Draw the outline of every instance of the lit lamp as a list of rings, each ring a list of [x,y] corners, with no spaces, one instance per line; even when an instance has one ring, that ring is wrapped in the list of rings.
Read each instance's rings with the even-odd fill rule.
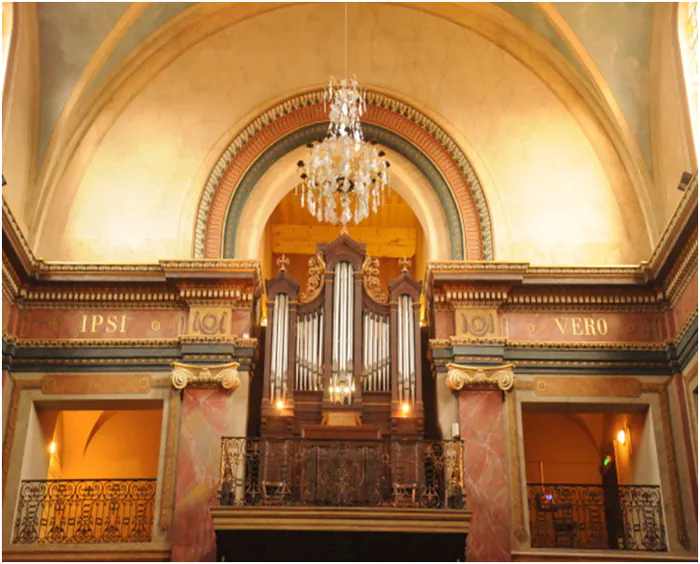
[[[285,403],[284,405],[284,401],[280,399],[281,400],[277,400],[276,405],[276,407],[279,411],[280,410],[284,409]]]
[[[625,429],[622,429],[618,431],[617,436],[617,440],[620,445],[625,445],[627,441],[627,434]]]
[[[408,415],[408,414],[410,410],[410,405],[407,403],[403,403],[401,407],[401,410],[404,415]]]
[[[52,454],[54,454],[56,450],[57,446],[55,442],[53,441],[52,440],[49,446],[49,452]]]

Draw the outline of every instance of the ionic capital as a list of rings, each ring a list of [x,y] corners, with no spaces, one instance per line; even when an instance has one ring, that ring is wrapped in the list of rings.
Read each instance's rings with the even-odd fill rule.
[[[460,391],[464,389],[476,390],[496,388],[506,392],[514,387],[514,378],[513,365],[510,364],[492,367],[482,367],[454,364],[447,364],[448,374],[446,382],[449,389],[453,391]]]
[[[188,386],[193,387],[215,387],[219,385],[225,390],[233,392],[240,386],[240,377],[238,371],[239,363],[233,362],[225,364],[209,366],[204,366],[185,364],[176,362],[172,364],[171,382],[174,388],[181,390]]]

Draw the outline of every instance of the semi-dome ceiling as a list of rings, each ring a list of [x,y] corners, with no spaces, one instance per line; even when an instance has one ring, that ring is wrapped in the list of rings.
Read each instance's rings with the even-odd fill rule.
[[[342,43],[332,29],[342,30],[342,8],[333,4],[143,4],[44,3],[16,6],[16,60],[7,118],[28,122],[29,133],[10,148],[3,147],[6,197],[36,250],[48,260],[151,261],[158,258],[191,256],[194,218],[204,182],[221,152],[250,119],[280,99],[321,84],[341,70]],[[649,70],[655,40],[652,4],[398,4],[351,4],[350,9],[350,67],[363,83],[391,93],[425,111],[450,133],[474,165],[492,209],[500,210],[494,227],[496,259],[575,264],[637,262],[645,258],[677,202],[677,195],[657,182],[650,130]],[[33,121],[22,115],[18,98],[26,90],[27,105],[37,102]],[[13,183],[12,162],[35,170]],[[13,158],[17,145],[33,147],[32,158]],[[693,156],[674,161],[675,169],[692,167]],[[28,87],[34,71],[40,89]]]

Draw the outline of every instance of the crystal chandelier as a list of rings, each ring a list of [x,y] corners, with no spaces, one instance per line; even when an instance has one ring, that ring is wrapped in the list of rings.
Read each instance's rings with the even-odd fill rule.
[[[295,194],[301,193],[301,203],[320,221],[345,225],[352,220],[357,224],[367,217],[371,211],[375,213],[384,202],[385,194],[389,180],[388,170],[390,165],[385,158],[385,153],[377,147],[376,142],[365,142],[362,131],[361,118],[366,109],[365,93],[359,86],[355,78],[338,81],[331,77],[328,89],[324,94],[324,110],[329,107],[329,127],[326,137],[321,141],[308,144],[309,157],[307,162],[301,161],[297,163],[300,175],[300,182],[295,188]],[[345,8],[345,65],[347,77],[347,2]]]

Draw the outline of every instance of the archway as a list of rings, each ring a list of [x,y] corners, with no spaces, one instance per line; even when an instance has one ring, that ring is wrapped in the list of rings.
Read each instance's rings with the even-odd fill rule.
[[[239,232],[249,240],[260,232],[275,206],[293,184],[286,189],[279,186],[274,194],[269,190],[256,193],[254,210],[245,208],[247,203],[269,169],[284,156],[311,141],[323,137],[327,126],[321,90],[287,99],[256,118],[236,137],[219,159],[206,184],[200,203],[196,221],[194,252],[195,257],[256,258],[252,247],[239,243]],[[436,124],[417,110],[391,97],[375,92],[369,92],[367,97],[368,107],[364,120],[366,138],[376,140],[409,163],[421,173],[427,183],[414,182],[407,186],[403,198],[415,197],[414,211],[419,207],[425,216],[424,229],[430,215],[430,222],[438,231],[441,224],[446,226],[450,248],[449,255],[440,257],[437,249],[429,255],[435,258],[479,260],[493,258],[491,222],[487,204],[479,181],[466,157],[454,141]],[[257,216],[254,221],[248,221],[251,213]]]

